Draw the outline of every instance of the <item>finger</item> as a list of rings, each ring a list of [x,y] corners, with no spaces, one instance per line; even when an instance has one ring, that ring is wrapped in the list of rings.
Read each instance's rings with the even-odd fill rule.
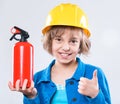
[[[23,83],[22,90],[25,90],[27,85],[28,81],[26,78]]]
[[[84,85],[84,82],[80,81],[79,82],[80,87],[82,85]]]
[[[84,83],[89,81],[89,79],[84,77],[81,77],[80,80],[80,82],[84,82]]]
[[[31,84],[29,88],[28,89],[28,90],[32,90],[34,87],[34,83],[35,82],[31,81]]]
[[[80,81],[84,80],[84,77],[82,77],[81,76]]]
[[[32,93],[34,95],[38,94],[37,93],[37,89],[35,88],[33,88]]]
[[[12,84],[10,80],[8,83],[8,87],[9,87],[11,91],[15,91],[15,89]]]
[[[17,91],[19,91],[20,87],[20,80],[17,80],[15,86]]]
[[[93,74],[93,78],[91,79],[95,80],[93,79],[97,80],[97,70],[94,70]]]
[[[31,88],[35,87],[34,86],[34,82],[32,80],[31,82]]]
[[[35,82],[31,81],[31,85],[29,89],[30,90],[34,91],[34,83]]]
[[[85,83],[79,82],[78,88],[82,90],[83,89],[85,89],[84,84]]]

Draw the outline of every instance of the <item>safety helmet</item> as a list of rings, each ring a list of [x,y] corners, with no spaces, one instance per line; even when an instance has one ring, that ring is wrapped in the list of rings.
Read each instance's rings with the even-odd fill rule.
[[[46,24],[44,28],[42,29],[42,33],[44,34],[53,26],[61,25],[68,26],[72,26],[80,28],[82,28],[84,33],[89,37],[90,36],[90,32],[88,28],[88,20],[86,15],[83,10],[76,5],[75,4],[67,3],[64,4],[64,3],[61,4],[53,8],[49,13],[46,20]]]

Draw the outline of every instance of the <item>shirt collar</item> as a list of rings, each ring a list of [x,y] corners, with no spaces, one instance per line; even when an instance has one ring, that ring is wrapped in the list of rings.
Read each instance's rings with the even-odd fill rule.
[[[51,76],[50,72],[51,74],[51,70],[52,66],[55,64],[55,58],[49,65],[47,68],[43,69],[40,73],[41,73],[40,76],[38,83],[43,82],[50,82],[51,80]]]
[[[76,60],[78,63],[77,69],[76,70],[72,77],[73,79],[80,80],[80,77],[84,76],[85,72],[85,64],[80,60],[81,59],[77,57]]]
[[[76,70],[72,77],[72,79],[79,80],[81,76],[84,76],[85,72],[85,64],[80,60],[81,59],[77,57],[76,60],[78,63],[77,69]],[[52,81],[51,80],[51,74],[50,76],[52,66],[55,64],[55,58],[43,72],[42,77],[41,75],[41,80],[40,78],[38,83],[43,81],[48,82]]]

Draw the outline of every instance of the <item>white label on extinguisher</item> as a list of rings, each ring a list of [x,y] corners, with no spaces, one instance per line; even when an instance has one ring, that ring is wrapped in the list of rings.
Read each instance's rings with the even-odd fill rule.
[[[30,58],[31,56],[30,63],[30,69],[31,67],[30,72],[31,70],[30,74],[31,73],[30,77],[32,78],[29,79],[32,79],[33,75],[32,77],[33,72],[33,49],[34,48],[30,47],[30,56],[31,54]]]
[[[22,46],[20,46],[20,78],[23,78],[22,73],[23,75],[23,59],[24,55],[23,57],[24,52],[23,54],[24,50],[24,47]],[[21,79],[20,79],[21,81],[23,80]]]

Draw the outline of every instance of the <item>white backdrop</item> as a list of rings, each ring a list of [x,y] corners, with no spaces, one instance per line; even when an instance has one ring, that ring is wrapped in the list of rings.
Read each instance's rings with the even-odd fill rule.
[[[0,103],[3,104],[22,104],[22,94],[17,92],[11,92],[8,87],[8,81],[13,79],[12,78],[12,51],[13,45],[17,42],[15,41],[9,41],[9,40],[12,35],[9,30],[15,25],[29,32],[30,35],[29,42],[33,44],[35,50],[34,69],[35,67],[34,72],[35,72],[42,69],[43,68],[48,65],[52,58],[47,52],[43,50],[41,41],[41,37],[42,35],[41,30],[44,25],[46,17],[50,9],[62,2],[69,2],[78,4],[86,13],[88,15],[89,21],[89,26],[92,34],[91,38],[90,38],[92,42],[92,46],[90,55],[87,57],[81,57],[84,61],[91,64],[96,65],[102,68],[106,75],[109,83],[111,93],[112,103],[115,104],[119,104],[120,102],[119,92],[120,84],[120,80],[119,82],[120,76],[119,74],[120,70],[120,40],[119,42],[120,36],[120,14],[119,9],[120,11],[120,5],[119,7],[120,1],[118,0],[0,0]]]

